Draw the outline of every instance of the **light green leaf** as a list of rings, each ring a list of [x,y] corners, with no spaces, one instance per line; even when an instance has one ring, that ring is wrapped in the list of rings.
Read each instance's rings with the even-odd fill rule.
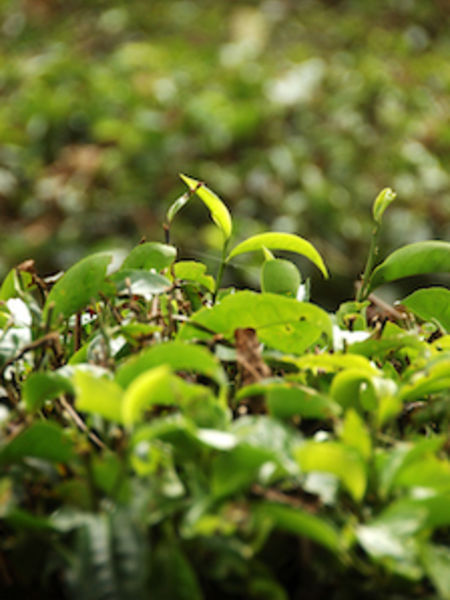
[[[207,267],[202,263],[194,261],[177,261],[174,266],[174,274],[177,279],[192,281],[196,282],[202,285],[211,292],[213,292],[215,288],[215,282],[213,277],[206,274]]]
[[[343,485],[356,501],[362,500],[366,489],[367,478],[366,471],[366,466],[359,452],[354,448],[338,442],[319,442],[311,441],[299,447],[295,452],[295,456],[302,470],[306,472],[315,471],[331,473],[340,479]]]
[[[262,517],[271,519],[275,528],[303,537],[310,539],[335,553],[339,553],[342,547],[341,538],[339,532],[332,524],[327,521],[301,509],[268,502],[263,502],[257,506],[256,510]]]
[[[443,241],[424,241],[410,244],[402,247],[390,254],[373,272],[369,281],[368,293],[369,292],[385,283],[410,276],[431,273],[435,273],[450,272],[450,243]]]
[[[374,202],[372,209],[373,217],[375,221],[379,224],[381,224],[383,214],[388,207],[395,199],[397,194],[390,188],[384,188],[378,195]]]
[[[223,233],[226,241],[230,238],[232,231],[232,222],[230,214],[227,208],[220,198],[201,182],[180,173],[181,178],[191,191],[197,194],[210,211],[211,217],[216,224]]]
[[[54,423],[46,422],[36,422],[19,434],[0,448],[0,464],[19,461],[28,457],[37,458],[54,462],[68,462],[74,455],[73,445],[62,428]]]
[[[138,269],[147,270],[154,269],[158,272],[170,266],[176,258],[176,248],[170,245],[154,242],[146,242],[135,247],[123,262],[121,269]]]
[[[446,546],[430,544],[426,544],[422,549],[421,556],[422,562],[425,569],[426,573],[436,588],[442,600],[450,600],[450,548]]]
[[[80,310],[97,298],[98,293],[101,289],[104,282],[107,267],[111,260],[112,255],[103,253],[98,253],[89,256],[83,259],[70,268],[56,283],[51,290],[47,298],[43,311],[43,315],[44,321],[49,311],[49,309],[53,304],[52,321],[53,323],[61,314],[65,319]]]
[[[319,268],[325,278],[328,278],[328,271],[320,255],[311,243],[297,235],[288,233],[268,232],[253,236],[239,244],[231,251],[227,258],[227,261],[236,256],[244,253],[263,249],[264,248],[276,250],[290,251],[305,256]]]
[[[414,292],[401,301],[401,304],[423,320],[433,321],[437,321],[442,329],[450,334],[450,290],[440,287],[430,287],[432,288],[421,289]]]
[[[372,452],[372,444],[369,432],[364,422],[357,412],[353,409],[349,409],[346,413],[343,423],[342,430],[340,433],[340,438],[343,443],[358,450],[361,456],[367,461],[370,459]]]
[[[186,343],[174,341],[156,345],[146,349],[126,361],[117,369],[115,379],[124,389],[135,379],[143,373],[160,365],[167,365],[174,371],[185,371],[197,373],[208,377],[220,385],[226,385],[227,380],[219,361],[204,347]]]
[[[301,302],[275,294],[259,294],[248,291],[242,291],[227,296],[212,308],[206,307],[193,314],[189,323],[183,324],[178,333],[178,340],[201,339],[208,339],[215,333],[219,333],[232,340],[235,329],[249,327],[255,329],[260,340],[269,346],[284,352],[295,354],[301,354],[313,344],[318,342],[322,335],[326,335],[330,340],[332,335],[332,327],[330,319],[327,313],[313,304]]]
[[[187,192],[179,197],[172,203],[167,211],[166,216],[168,222],[170,225],[177,213],[187,204],[191,197],[192,193]]]
[[[336,352],[332,354],[324,352],[316,355],[310,354],[297,358],[291,358],[287,357],[286,361],[295,364],[301,370],[311,370],[315,375],[319,372],[337,372],[345,369],[352,368],[367,372],[368,375],[376,375],[380,373],[373,364],[366,358],[357,354]]]
[[[9,271],[0,288],[0,301],[6,301],[11,298],[19,296],[21,288],[16,268],[14,268]],[[25,289],[31,284],[32,279],[31,274],[25,271],[21,271],[20,275],[23,285]]]
[[[290,261],[281,259],[272,259],[264,262],[261,273],[261,287],[262,291],[272,293],[284,295],[290,297],[296,298],[299,287],[301,283],[301,276],[295,264]]]
[[[424,369],[414,374],[410,381],[401,387],[399,396],[402,401],[410,401],[427,396],[427,395],[442,392],[447,392],[450,388],[450,359],[448,355],[440,356],[439,355],[427,364]]]
[[[120,423],[122,422],[122,406],[123,390],[117,383],[104,377],[98,377],[87,371],[76,370],[73,379],[76,392],[76,397],[75,402],[78,410],[92,414],[97,414],[107,419]]]

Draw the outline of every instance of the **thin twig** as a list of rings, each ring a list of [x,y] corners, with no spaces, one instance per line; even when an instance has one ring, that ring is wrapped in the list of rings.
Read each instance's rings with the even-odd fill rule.
[[[59,401],[63,409],[68,413],[70,417],[74,422],[80,430],[87,434],[89,438],[98,448],[103,450],[106,449],[106,445],[102,442],[98,436],[90,430],[80,416],[69,402],[63,396],[59,396]]]

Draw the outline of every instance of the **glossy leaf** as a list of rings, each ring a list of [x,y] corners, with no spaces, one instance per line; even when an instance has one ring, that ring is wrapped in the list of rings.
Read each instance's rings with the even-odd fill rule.
[[[375,200],[372,208],[372,212],[374,220],[379,224],[381,224],[383,214],[388,207],[395,199],[397,194],[390,188],[384,188],[379,194]]]
[[[401,304],[423,320],[433,321],[437,321],[443,330],[450,333],[450,290],[440,287],[433,287],[431,288],[421,289],[414,292],[402,300]]]
[[[365,493],[367,481],[366,467],[360,453],[354,448],[338,442],[318,442],[312,441],[304,444],[297,449],[295,455],[299,463],[301,469],[306,472],[317,471],[330,473],[339,478],[343,485],[356,501],[361,501]]]
[[[213,220],[222,232],[226,241],[230,238],[232,231],[232,222],[230,214],[226,206],[218,196],[202,183],[190,177],[180,174],[181,178],[191,191],[196,193],[207,207]]]
[[[146,242],[135,247],[123,262],[121,269],[138,269],[147,270],[154,269],[158,272],[170,266],[176,258],[177,251],[173,246],[156,242]]]
[[[249,238],[236,246],[230,253],[227,258],[227,262],[234,257],[244,253],[264,249],[290,251],[304,256],[310,260],[322,273],[327,279],[328,275],[328,271],[320,255],[311,243],[297,235],[286,233],[269,232],[255,235]]]
[[[18,462],[28,457],[46,460],[53,462],[68,462],[74,455],[73,445],[62,428],[54,423],[48,422],[35,422],[30,426],[0,448],[0,463]]]
[[[372,452],[372,443],[370,434],[364,422],[357,412],[353,409],[349,409],[346,413],[345,416],[340,434],[341,441],[348,446],[355,448],[366,461],[370,459]]]
[[[44,320],[50,309],[53,305],[53,310],[51,314],[52,323],[60,316],[67,318],[83,308],[98,297],[98,293],[101,289],[104,281],[107,267],[111,260],[111,254],[99,253],[88,256],[83,259],[70,268],[56,283],[51,290],[46,300],[43,312]]]
[[[191,322],[182,325],[178,334],[178,340],[201,339],[209,339],[213,333],[219,333],[232,340],[235,329],[249,327],[255,329],[260,340],[269,346],[287,353],[300,354],[317,341],[324,335],[331,339],[332,331],[331,322],[327,313],[313,304],[301,302],[275,294],[259,294],[248,291],[242,291],[227,296],[212,308],[204,308],[191,316]]]
[[[390,254],[373,272],[369,281],[369,292],[385,283],[410,276],[431,273],[446,273],[450,272],[450,243],[443,241],[424,241],[410,244],[402,247]]]

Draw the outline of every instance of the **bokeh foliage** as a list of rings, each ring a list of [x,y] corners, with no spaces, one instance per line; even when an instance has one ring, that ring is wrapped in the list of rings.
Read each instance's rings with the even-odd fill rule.
[[[209,182],[234,211],[238,236],[245,237],[268,228],[301,234],[315,243],[335,274],[335,286],[356,276],[361,263],[350,258],[364,255],[371,226],[367,209],[378,190],[389,184],[399,195],[385,227],[385,252],[404,243],[429,238],[448,238],[450,232],[449,123],[450,62],[449,13],[445,0],[384,0],[379,2],[287,0],[256,2],[165,0],[116,2],[112,1],[3,0],[0,5],[2,35],[0,39],[0,203],[0,274],[24,258],[35,257],[41,272],[67,267],[87,251],[120,246],[129,248],[144,234],[150,239],[164,241],[160,224],[167,206],[182,192],[173,175],[179,171]],[[199,247],[215,248],[219,242],[202,208],[189,207],[177,235],[185,256],[196,258]]]

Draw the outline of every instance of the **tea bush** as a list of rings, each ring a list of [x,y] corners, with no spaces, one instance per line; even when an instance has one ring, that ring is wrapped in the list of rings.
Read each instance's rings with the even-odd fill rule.
[[[298,598],[450,598],[450,464],[449,460],[450,342],[450,290],[440,286],[418,289],[392,307],[373,293],[379,286],[407,276],[450,272],[450,243],[434,240],[405,244],[380,261],[379,237],[385,211],[396,197],[389,188],[379,194],[372,206],[372,240],[356,296],[331,314],[309,299],[315,293],[292,259],[306,260],[326,278],[329,272],[319,251],[302,236],[281,232],[258,233],[236,244],[233,240],[233,221],[225,204],[205,184],[183,175],[188,191],[170,206],[163,225],[167,243],[143,241],[124,258],[112,251],[89,254],[59,277],[41,278],[30,259],[11,270],[0,287],[0,374],[1,378],[0,433],[0,579],[3,598],[233,598],[277,599]],[[195,196],[205,205],[222,240],[217,273],[212,275],[200,261],[179,259],[174,239],[180,210],[189,210]],[[244,265],[249,252],[261,258],[261,292],[222,286],[223,274],[237,259]]]

